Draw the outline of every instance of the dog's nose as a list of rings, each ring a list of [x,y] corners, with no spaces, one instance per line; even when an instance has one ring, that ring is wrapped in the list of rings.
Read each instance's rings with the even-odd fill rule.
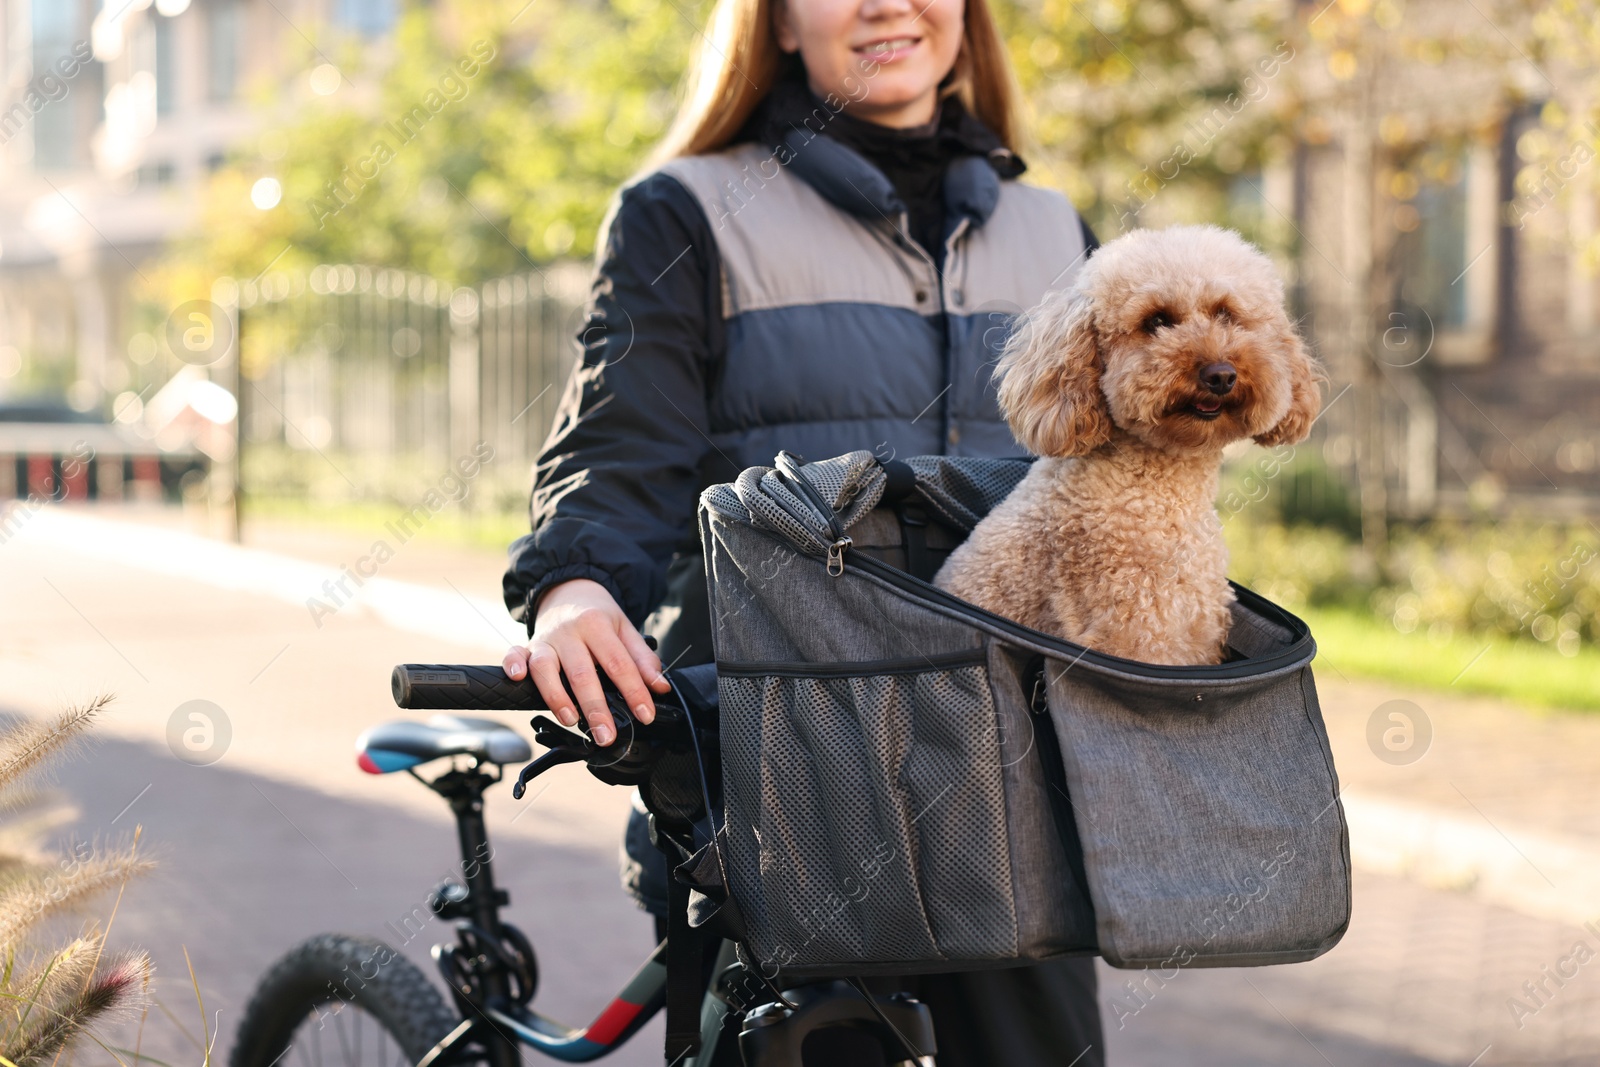
[[[1199,373],[1199,380],[1206,389],[1219,396],[1228,394],[1236,384],[1237,376],[1234,366],[1226,362],[1216,362],[1203,367]]]

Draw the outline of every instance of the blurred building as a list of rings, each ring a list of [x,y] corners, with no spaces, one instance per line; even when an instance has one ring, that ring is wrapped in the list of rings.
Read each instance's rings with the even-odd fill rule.
[[[329,23],[357,35],[385,34],[395,18],[398,0],[0,0],[0,397],[25,391],[63,394],[81,411],[98,408],[127,383],[128,287],[144,262],[190,221],[200,181],[252,132],[259,113],[245,102],[248,89],[303,87],[305,67],[288,61]]]
[[[1346,485],[1358,486],[1367,518],[1528,508],[1548,516],[1593,514],[1600,509],[1600,286],[1593,249],[1600,189],[1600,127],[1570,118],[1593,113],[1591,71],[1534,64],[1519,53],[1508,70],[1494,70],[1469,53],[1421,60],[1373,48],[1343,81],[1326,76],[1280,182],[1281,210],[1292,227],[1299,308],[1336,381],[1352,388],[1329,408],[1319,429],[1322,454]],[[1439,4],[1432,13],[1448,29],[1452,19],[1483,20],[1467,5]]]

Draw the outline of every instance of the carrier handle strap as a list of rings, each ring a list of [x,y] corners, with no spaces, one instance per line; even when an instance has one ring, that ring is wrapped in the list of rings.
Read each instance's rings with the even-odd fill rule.
[[[902,501],[896,505],[896,512],[899,522],[906,554],[908,573],[921,580],[931,582],[934,575],[933,563],[928,549],[927,534],[929,519],[926,510],[916,503]]]

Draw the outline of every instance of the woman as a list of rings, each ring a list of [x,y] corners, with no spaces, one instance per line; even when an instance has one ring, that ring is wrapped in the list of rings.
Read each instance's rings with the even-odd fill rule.
[[[1024,455],[998,412],[990,370],[1014,314],[1070,280],[1095,241],[1064,196],[1013,181],[1023,170],[1009,69],[984,0],[720,0],[682,111],[649,170],[622,189],[603,227],[584,350],[538,464],[530,509],[534,531],[512,545],[505,602],[532,634],[503,661],[510,678],[532,677],[559,720],[573,726],[581,712],[601,745],[616,737],[596,677],[597,663],[647,722],[665,663],[682,666],[714,659],[694,510],[699,491],[788,450],[813,459],[865,448],[881,454]],[[1092,962],[1068,959],[1030,967],[898,980],[933,1008],[942,1064],[1023,1067],[1104,1062]],[[636,815],[629,832],[629,889],[659,917],[665,910],[665,875]],[[660,658],[641,637],[641,626],[659,641]]]

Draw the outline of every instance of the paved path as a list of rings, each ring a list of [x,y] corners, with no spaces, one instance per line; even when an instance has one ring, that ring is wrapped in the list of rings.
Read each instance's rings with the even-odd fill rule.
[[[183,953],[192,960],[219,1049],[225,1049],[254,977],[287,945],[318,930],[340,929],[398,940],[386,926],[411,913],[452,861],[452,837],[442,804],[406,777],[372,778],[355,771],[350,744],[364,726],[395,715],[385,683],[393,662],[494,659],[497,625],[467,621],[447,640],[424,624],[409,629],[355,601],[315,626],[303,600],[318,591],[303,576],[331,575],[366,551],[373,538],[257,530],[253,547],[294,554],[316,566],[270,570],[293,588],[233,590],[129,565],[108,548],[77,544],[48,518],[0,547],[0,707],[34,716],[107,687],[120,697],[95,746],[56,775],[79,837],[116,837],[138,824],[161,869],[129,888],[116,915],[113,942],[146,946],[157,960],[157,1009],[145,1023],[143,1050],[174,1064],[199,1064],[200,1020]],[[1600,815],[1592,785],[1600,756],[1600,717],[1526,714],[1490,701],[1396,691],[1390,686],[1348,682],[1324,668],[1317,678],[1352,816],[1358,870],[1355,919],[1344,943],[1318,961],[1289,967],[1186,972],[1139,1000],[1123,986],[1132,974],[1102,969],[1109,1049],[1115,1064],[1250,1067],[1600,1063],[1600,934],[1584,929],[1587,876],[1600,847]],[[577,1022],[618,988],[646,949],[649,923],[615,889],[616,844],[627,796],[569,768],[529,807],[495,794],[490,817],[514,919],[533,936],[546,966],[540,1007]],[[384,568],[382,577],[493,603],[500,555],[412,543]],[[175,759],[165,739],[173,709],[193,698],[216,702],[232,722],[233,741],[217,764],[193,768]],[[1435,732],[1428,754],[1406,767],[1381,762],[1366,745],[1366,724],[1374,708],[1396,698],[1421,705]],[[658,1063],[659,1022],[612,1063]],[[436,926],[405,946],[422,963]]]

